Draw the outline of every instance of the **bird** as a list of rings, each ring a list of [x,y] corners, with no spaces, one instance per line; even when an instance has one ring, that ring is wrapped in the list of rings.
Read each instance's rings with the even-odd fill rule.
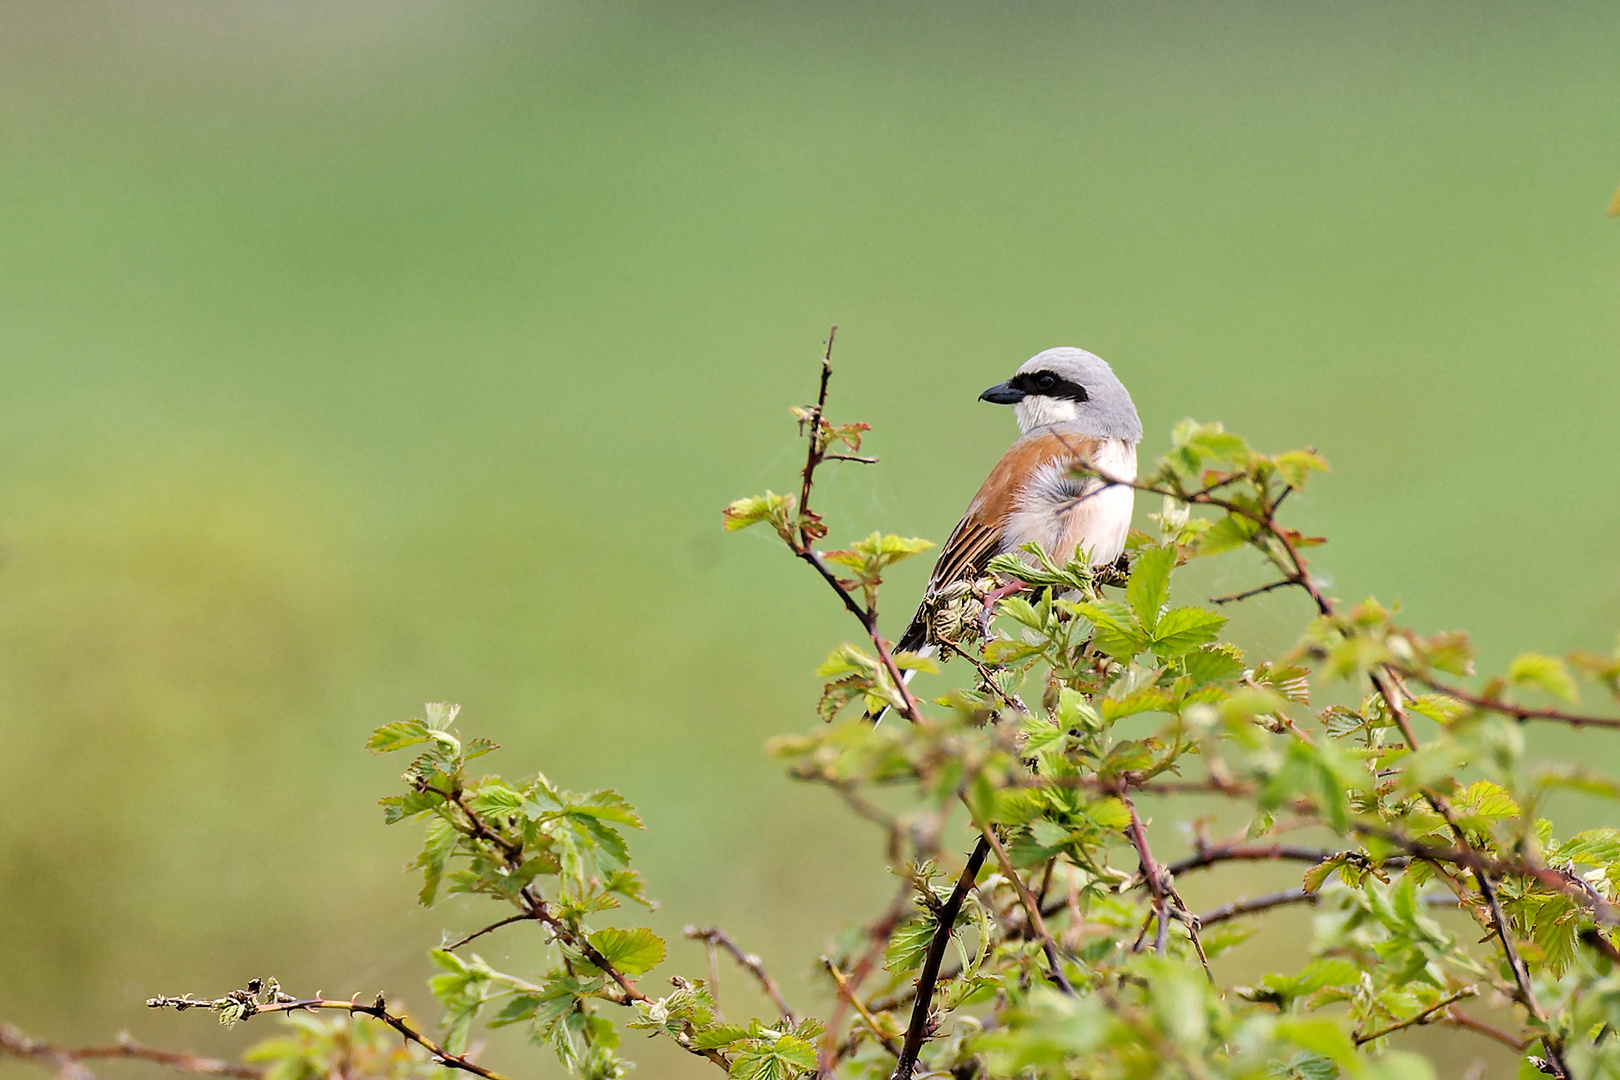
[[[941,550],[919,606],[894,648],[927,657],[938,651],[930,626],[942,593],[967,586],[984,576],[990,559],[1036,541],[1060,566],[1079,550],[1094,567],[1114,563],[1123,552],[1134,508],[1134,488],[1073,473],[1079,463],[1114,479],[1133,480],[1142,428],[1133,400],[1108,363],[1094,354],[1072,346],[1044,350],[1023,363],[1010,379],[985,389],[978,399],[1000,405],[1012,405],[1021,434],[987,476]]]

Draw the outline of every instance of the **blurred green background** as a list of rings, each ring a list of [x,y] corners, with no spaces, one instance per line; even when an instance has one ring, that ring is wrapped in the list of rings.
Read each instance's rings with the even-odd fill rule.
[[[59,1039],[104,1039],[121,1026],[162,1045],[240,1046],[268,1027],[217,1034],[204,1016],[144,1015],[146,994],[219,991],[267,973],[302,992],[392,992],[426,1012],[424,946],[477,925],[477,906],[418,911],[399,872],[413,835],[384,829],[375,807],[400,765],[361,752],[366,731],[441,698],[463,702],[463,727],[505,744],[491,767],[624,791],[650,822],[637,846],[666,930],[717,921],[769,958],[797,1002],[822,1002],[803,975],[840,921],[868,915],[888,892],[877,836],[763,758],[766,737],[811,724],[815,663],[851,630],[815,581],[762,535],[722,536],[718,509],[733,497],[790,484],[798,447],[785,407],[810,398],[820,339],[839,322],[836,414],[871,421],[880,467],[832,475],[820,499],[841,538],[880,528],[941,538],[1014,428],[975,395],[1041,347],[1078,343],[1110,359],[1137,397],[1151,456],[1179,417],[1219,418],[1269,449],[1314,443],[1336,468],[1295,511],[1334,538],[1319,559],[1338,596],[1401,599],[1418,627],[1472,629],[1491,664],[1522,648],[1607,647],[1619,622],[1620,238],[1602,211],[1620,176],[1620,10],[1608,4],[991,4],[176,2],[7,2],[0,14],[0,1017]],[[1276,593],[1243,614],[1244,634],[1266,646],[1290,642],[1305,610]],[[1537,733],[1537,747],[1616,764],[1616,742]],[[646,1075],[690,1075],[666,1049],[635,1049]],[[927,567],[895,575],[890,616],[901,618]],[[1258,569],[1237,556],[1203,585],[1253,585]],[[494,1060],[547,1076],[550,1062],[503,1042]],[[485,949],[491,959],[533,956],[515,931]],[[1252,872],[1199,884],[1205,898],[1259,881]],[[671,970],[700,968],[701,950],[679,941]],[[1157,827],[1174,850],[1178,810],[1162,807]],[[1470,1041],[1442,1065],[1460,1073],[1480,1047]]]

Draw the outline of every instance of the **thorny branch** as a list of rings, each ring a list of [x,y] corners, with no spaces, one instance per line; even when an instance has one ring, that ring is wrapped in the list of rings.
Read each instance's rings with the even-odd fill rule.
[[[238,990],[220,999],[198,1000],[188,995],[177,997],[167,996],[148,999],[147,1005],[152,1008],[171,1008],[181,1011],[192,1008],[202,1008],[217,1012],[235,1007],[237,1019],[245,1020],[259,1014],[281,1012],[335,1010],[373,1017],[396,1031],[405,1039],[422,1047],[440,1064],[491,1080],[508,1080],[504,1076],[477,1063],[468,1056],[453,1054],[410,1022],[404,1015],[390,1011],[384,995],[378,994],[372,1004],[361,1003],[357,998],[347,1000],[319,998],[296,999],[276,992],[269,1001],[259,1001],[256,991]]]
[[[938,924],[927,951],[918,977],[916,995],[910,1020],[892,1080],[910,1080],[924,1041],[929,1033],[932,998],[943,958],[954,931],[956,919],[968,893],[973,887],[989,849],[989,842],[982,836],[968,857],[967,863],[952,892],[936,913]]]
[[[81,1063],[94,1060],[141,1060],[182,1072],[234,1078],[238,1080],[262,1080],[266,1070],[219,1059],[146,1047],[123,1033],[112,1046],[69,1047],[32,1039],[9,1025],[0,1025],[0,1055],[7,1055],[54,1070],[64,1080],[94,1080],[94,1074]]]
[[[683,931],[685,938],[702,942],[712,951],[718,949],[726,951],[738,965],[750,973],[759,983],[778,1011],[780,1016],[790,1024],[795,1022],[794,1013],[784,1000],[779,986],[769,974],[759,956],[751,953],[746,953],[719,927],[703,928],[688,924]],[[718,987],[714,986],[710,991],[717,999]]]

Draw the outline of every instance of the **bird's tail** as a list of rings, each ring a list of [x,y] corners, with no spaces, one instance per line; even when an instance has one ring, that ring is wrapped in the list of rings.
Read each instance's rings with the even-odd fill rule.
[[[901,638],[894,647],[895,652],[911,651],[921,658],[930,658],[938,652],[938,647],[930,642],[913,646],[906,644],[908,635]],[[885,706],[874,712],[867,712],[864,718],[876,726],[889,711],[889,706]],[[908,669],[901,672],[901,684],[904,689],[916,674],[916,669]]]

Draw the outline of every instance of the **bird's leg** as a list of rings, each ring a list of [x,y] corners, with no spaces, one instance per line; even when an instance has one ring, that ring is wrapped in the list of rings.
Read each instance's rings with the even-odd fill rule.
[[[1015,580],[1009,584],[1000,586],[985,594],[980,619],[982,636],[987,642],[991,635],[991,621],[994,615],[994,609],[999,600],[1022,590],[1026,587],[1024,582]]]

